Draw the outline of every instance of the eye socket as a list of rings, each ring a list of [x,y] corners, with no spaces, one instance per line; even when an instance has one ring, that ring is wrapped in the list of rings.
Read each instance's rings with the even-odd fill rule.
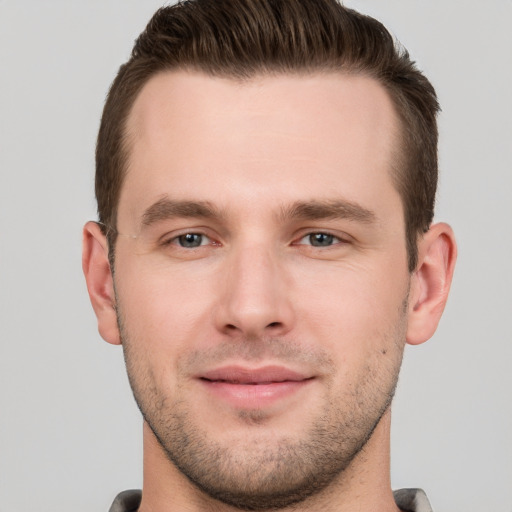
[[[301,238],[297,243],[300,245],[309,245],[315,247],[329,247],[344,242],[341,239],[331,234],[323,232],[317,232],[313,233],[310,233]]]

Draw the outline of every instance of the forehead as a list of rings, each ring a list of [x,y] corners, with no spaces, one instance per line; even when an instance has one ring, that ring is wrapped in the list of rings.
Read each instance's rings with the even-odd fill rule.
[[[211,77],[199,72],[172,71],[159,74],[151,78],[136,99],[128,120],[127,132],[130,143],[127,172],[121,192],[119,211],[135,216],[150,202],[170,193],[178,199],[212,199],[192,196],[215,195],[220,202],[224,196],[229,203],[230,194],[243,199],[249,190],[251,198],[257,198],[260,191],[263,197],[293,201],[306,194],[329,199],[330,193],[349,199],[372,201],[383,187],[393,188],[391,179],[398,128],[398,120],[391,100],[382,86],[369,77],[336,73],[301,75],[258,76],[243,82],[225,78]],[[350,197],[362,193],[363,198]]]

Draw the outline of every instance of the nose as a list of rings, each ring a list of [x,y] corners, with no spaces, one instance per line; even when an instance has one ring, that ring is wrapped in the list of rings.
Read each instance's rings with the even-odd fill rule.
[[[225,261],[223,270],[219,276],[219,291],[215,317],[217,328],[225,334],[247,338],[258,338],[266,336],[281,336],[287,333],[292,327],[294,319],[291,292],[291,281],[285,270],[283,263],[278,256],[272,253],[270,248],[253,246],[236,249]]]

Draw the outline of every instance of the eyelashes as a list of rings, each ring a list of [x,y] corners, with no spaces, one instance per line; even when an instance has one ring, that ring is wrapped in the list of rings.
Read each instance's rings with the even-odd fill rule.
[[[302,237],[295,245],[310,245],[313,247],[330,247],[337,244],[346,242],[344,240],[330,233],[321,231],[317,232],[310,233]]]
[[[183,248],[190,249],[196,248],[205,245],[209,245],[210,240],[207,236],[200,233],[187,233],[173,238],[167,243],[174,244],[178,245]]]
[[[204,247],[219,247],[223,244],[215,240],[210,236],[200,231],[194,231],[190,231],[172,236],[161,237],[160,245],[164,247],[174,247],[178,249],[189,250],[198,249]],[[290,244],[293,246],[308,246],[314,248],[328,248],[348,243],[350,242],[346,239],[327,231],[312,231],[302,235]]]

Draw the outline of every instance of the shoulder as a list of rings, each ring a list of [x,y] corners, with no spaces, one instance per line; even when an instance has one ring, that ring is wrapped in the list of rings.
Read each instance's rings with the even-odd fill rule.
[[[140,504],[142,493],[140,490],[129,490],[121,492],[117,495],[110,508],[108,512],[136,512]]]
[[[398,507],[405,512],[432,512],[432,508],[424,491],[420,489],[415,489],[411,488],[409,489],[402,489],[394,491],[394,497]]]

